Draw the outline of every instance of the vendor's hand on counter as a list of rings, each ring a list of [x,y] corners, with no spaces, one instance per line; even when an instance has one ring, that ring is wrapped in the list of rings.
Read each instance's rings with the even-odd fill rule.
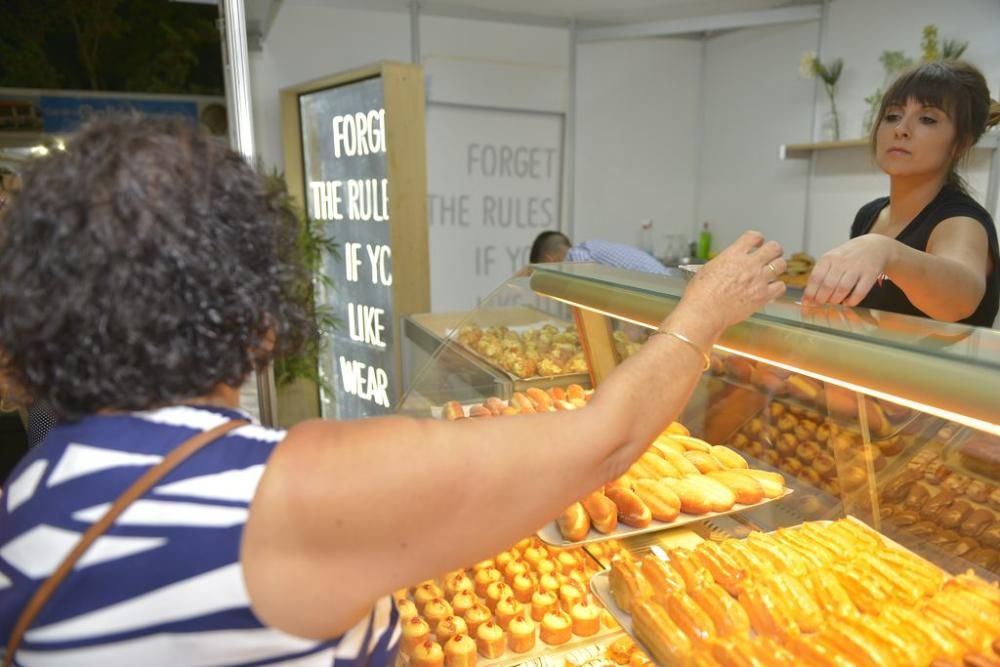
[[[702,267],[688,285],[684,299],[691,308],[697,309],[703,317],[714,319],[719,331],[746,318],[765,304],[782,295],[787,287],[776,278],[784,272],[786,266],[781,245],[774,241],[765,241],[763,235],[755,231],[747,231],[739,239]]]
[[[823,255],[813,269],[802,299],[802,304],[840,304],[856,307],[867,295],[877,280],[883,276],[893,254],[896,241],[888,237],[877,234],[867,234],[853,239]]]

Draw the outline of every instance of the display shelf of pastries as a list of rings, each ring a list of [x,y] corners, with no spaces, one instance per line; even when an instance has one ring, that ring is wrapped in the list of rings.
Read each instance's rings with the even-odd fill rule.
[[[878,489],[878,510],[883,530],[899,541],[927,555],[949,571],[960,571],[971,566],[986,576],[997,577],[1000,573],[1000,482],[983,468],[972,467],[986,475],[972,475],[967,463],[957,468],[946,463],[947,455],[968,441],[977,442],[980,435],[964,433],[947,443],[933,442],[907,461],[907,465]]]
[[[522,663],[549,653],[586,645],[620,631],[614,619],[589,592],[589,580],[601,566],[581,549],[557,549],[543,544],[534,538],[526,538],[493,558],[396,592],[393,597],[400,615],[401,633],[400,664],[421,667],[472,667],[478,664],[498,667]]]
[[[769,533],[751,533],[747,538],[703,542],[693,549],[675,549],[635,559],[623,553],[613,561],[611,570],[598,573],[591,581],[592,589],[657,665],[859,665],[898,666],[990,665],[1000,660],[1000,587],[968,573],[953,577],[885,538],[853,518],[830,522],[811,522]]]

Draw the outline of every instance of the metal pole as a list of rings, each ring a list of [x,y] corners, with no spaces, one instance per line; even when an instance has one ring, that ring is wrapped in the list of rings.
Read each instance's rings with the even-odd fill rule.
[[[223,52],[223,62],[226,73],[226,92],[231,146],[240,153],[252,165],[256,164],[251,97],[245,10],[243,0],[220,0],[219,5]],[[260,423],[270,426],[276,424],[277,408],[273,369],[269,364],[266,369],[261,370],[256,374],[257,399]]]
[[[810,219],[810,210],[812,194],[812,183],[816,173],[817,151],[813,150],[810,154],[807,181],[805,190],[804,215],[801,250],[808,253],[812,250],[809,245],[811,240]],[[830,6],[830,0],[824,0],[820,18],[817,46],[817,58],[822,60],[824,56],[824,45]],[[814,90],[812,132],[811,136],[814,143],[819,140],[818,134],[820,129],[819,116],[819,109],[821,93],[821,86],[817,76],[814,81]]]
[[[410,16],[411,58],[411,63],[420,65],[421,61],[421,52],[419,22],[419,12],[420,8],[418,0],[410,0]]]
[[[575,201],[575,152],[576,118],[577,62],[577,30],[575,17],[570,23],[569,31],[568,96],[566,116],[566,121],[564,127],[564,171],[565,177],[563,215],[565,223],[564,228],[567,235],[570,239],[574,239],[575,225],[574,215]]]

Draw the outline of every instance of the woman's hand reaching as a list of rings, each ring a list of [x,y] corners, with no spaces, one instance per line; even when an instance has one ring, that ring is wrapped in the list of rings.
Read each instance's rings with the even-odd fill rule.
[[[877,234],[867,234],[855,238],[823,255],[814,268],[802,299],[803,305],[841,304],[855,307],[863,300],[877,280],[884,275],[893,255],[897,242],[889,237]]]

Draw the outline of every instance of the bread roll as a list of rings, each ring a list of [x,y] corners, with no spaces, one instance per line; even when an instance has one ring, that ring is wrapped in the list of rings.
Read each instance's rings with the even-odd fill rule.
[[[590,518],[583,506],[579,501],[571,505],[562,513],[558,519],[558,525],[560,532],[564,539],[571,542],[575,542],[583,540],[589,532],[591,524]]]
[[[536,387],[528,387],[525,392],[527,396],[533,403],[536,410],[540,412],[545,411],[549,411],[554,408],[553,399],[548,393]]]
[[[709,478],[717,480],[733,491],[736,497],[736,502],[743,504],[754,504],[761,501],[764,497],[764,492],[760,483],[754,478],[734,470],[726,470],[707,473]]]
[[[648,553],[641,559],[641,571],[654,590],[657,599],[666,594],[685,590],[686,584],[680,574],[673,568],[652,553]]]
[[[731,595],[737,596],[742,589],[748,572],[743,568],[726,552],[714,542],[706,541],[701,544],[693,551],[692,558],[711,575],[713,580]]]
[[[716,584],[710,583],[705,583],[688,591],[689,595],[710,618],[719,636],[745,636],[749,633],[750,625],[749,619],[744,609],[724,590]]]
[[[669,616],[674,622],[687,636],[701,641],[705,641],[716,635],[716,628],[714,623],[705,611],[687,594],[679,592],[666,596],[663,605]]]
[[[736,468],[745,469],[749,467],[747,462],[740,454],[725,446],[721,445],[717,445],[711,447],[711,454],[724,468],[729,469]]]
[[[612,561],[609,576],[609,584],[612,595],[620,608],[627,613],[632,613],[633,606],[636,600],[654,597],[654,591],[651,585],[631,559],[618,557]]]
[[[592,526],[595,530],[605,534],[612,532],[617,527],[618,517],[618,509],[615,503],[610,500],[602,491],[596,491],[589,495],[582,502],[583,506],[590,518]]]
[[[686,477],[682,479],[665,479],[660,482],[667,485],[674,491],[681,501],[681,511],[688,514],[703,514],[712,511],[713,499],[708,491],[693,482],[694,477]]]
[[[650,452],[646,452],[640,459],[645,465],[650,474],[651,478],[659,480],[665,477],[676,478],[682,477],[680,473],[676,468],[660,455]]]
[[[651,653],[659,665],[680,665],[687,664],[692,648],[691,640],[677,625],[662,606],[650,600],[643,600],[635,605],[632,615],[633,628],[636,636]]]
[[[634,491],[649,509],[653,518],[658,521],[667,522],[673,521],[678,516],[681,506],[681,501],[678,495],[667,485],[659,481],[649,480],[639,480],[635,483]]]
[[[611,487],[606,490],[606,495],[617,507],[619,521],[635,528],[645,528],[652,522],[652,515],[650,509],[633,491],[619,487]]]
[[[698,450],[692,450],[685,452],[683,456],[693,464],[697,468],[698,472],[704,474],[709,472],[721,470],[723,467],[718,460],[709,453]]]
[[[676,434],[671,434],[670,439],[680,443],[686,451],[700,451],[706,453],[711,453],[711,445],[707,442],[699,438]]]

